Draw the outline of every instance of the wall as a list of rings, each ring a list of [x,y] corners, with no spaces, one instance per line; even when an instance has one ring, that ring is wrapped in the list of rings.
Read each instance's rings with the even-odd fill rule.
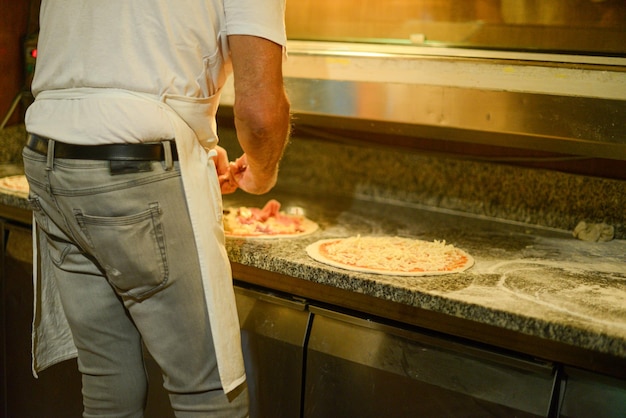
[[[30,0],[0,0],[0,122],[4,119],[8,112],[12,103],[24,85],[24,71],[22,51],[22,41],[27,32],[29,16]],[[10,120],[8,125],[18,123],[25,108],[21,104]]]
[[[609,179],[475,160],[465,157],[460,158],[365,144],[338,143],[305,135],[295,135],[285,153],[276,188],[282,191],[314,195],[325,200],[334,196],[359,198],[365,203],[369,200],[384,202],[407,207],[421,207],[452,211],[509,222],[516,222],[572,231],[581,220],[590,223],[606,223],[613,226],[616,238],[626,239],[626,181]],[[220,130],[220,142],[228,151],[231,160],[241,155],[234,132],[222,122]]]
[[[626,3],[622,0],[549,0],[466,0],[462,1],[446,0],[300,0],[287,3],[287,30],[289,39],[314,40],[368,41],[373,39],[396,43],[421,42],[494,47],[586,51],[623,52],[626,33],[623,28],[623,23],[626,18]]]

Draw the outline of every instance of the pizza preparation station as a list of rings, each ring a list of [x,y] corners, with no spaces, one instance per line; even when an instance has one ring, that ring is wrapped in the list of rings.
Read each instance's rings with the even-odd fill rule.
[[[233,268],[254,417],[511,417],[626,417],[626,255],[625,104],[624,72],[608,63],[546,65],[528,55],[522,64],[482,57],[454,60],[407,55],[396,47],[361,56],[356,44],[348,55],[320,43],[292,42],[285,73],[294,113],[294,135],[283,160],[277,188],[265,196],[252,196],[239,192],[225,197],[224,206],[262,206],[271,198],[278,200],[286,212],[301,213],[320,225],[312,235],[272,240],[228,238],[226,244]],[[3,392],[10,409],[29,412],[29,408],[80,412],[80,383],[72,361],[57,365],[34,380],[30,374],[30,317],[32,298],[30,212],[25,195],[7,190],[0,193],[2,239],[3,336]],[[471,255],[476,263],[466,272],[439,276],[410,277],[352,272],[320,263],[306,255],[306,246],[321,239],[356,236],[401,236],[429,241],[444,240]],[[22,173],[19,154],[26,133],[20,125],[1,131],[5,153],[1,177]],[[233,158],[239,153],[230,119],[231,89],[225,88],[219,121],[221,143]],[[154,363],[147,363],[152,378],[148,417],[169,416]],[[598,242],[574,238],[573,229],[581,222],[611,229],[612,240]],[[506,92],[502,83],[527,83],[520,90]],[[379,75],[391,73],[399,83],[388,83]],[[425,84],[413,82],[415,71],[424,76]],[[475,79],[461,86],[460,73]],[[584,92],[590,83],[598,84],[593,94]],[[579,92],[574,96],[564,93],[565,88]],[[569,85],[558,84],[565,74]]]
[[[364,197],[327,199],[305,193],[278,190],[271,195],[283,204],[283,210],[300,212],[319,223],[320,229],[310,236],[272,240],[227,239],[227,249],[233,264],[247,362],[259,412],[271,411],[273,416],[296,416],[303,407],[306,416],[324,416],[343,407],[359,414],[341,416],[382,416],[383,409],[400,408],[397,416],[410,416],[415,410],[456,412],[469,406],[487,416],[506,416],[514,411],[520,416],[547,416],[559,399],[566,408],[579,408],[602,398],[602,408],[624,408],[626,340],[624,253],[626,244],[622,239],[597,244],[575,240],[570,232],[412,204],[400,205]],[[305,255],[305,246],[320,239],[359,235],[402,235],[427,240],[444,239],[474,256],[476,265],[464,273],[429,277],[400,277],[349,272],[318,263]],[[11,347],[14,333],[22,333],[22,352],[7,350],[8,356],[20,355],[23,377],[29,378],[28,320],[12,324],[16,310],[31,312],[27,298],[13,299],[16,286],[30,287],[28,260],[21,252],[30,244],[28,205],[24,197],[7,192],[0,194],[4,235],[6,305],[7,347]],[[268,197],[237,194],[225,198],[225,206],[262,206]],[[38,384],[59,373],[65,381],[74,369],[68,366],[42,373]],[[343,406],[346,396],[359,401]],[[164,402],[164,395],[156,394],[153,402]],[[80,401],[78,382],[75,400]],[[7,370],[17,373],[12,363]],[[14,277],[16,270],[26,277]]]

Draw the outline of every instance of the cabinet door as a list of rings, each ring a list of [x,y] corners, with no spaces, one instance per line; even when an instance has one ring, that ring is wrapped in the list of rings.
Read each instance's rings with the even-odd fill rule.
[[[237,304],[241,327],[242,343],[250,400],[250,417],[255,418],[291,418],[300,416],[304,357],[304,346],[310,315],[304,303],[253,290],[236,287]]]
[[[391,417],[397,418],[432,417],[539,417],[548,415],[552,397],[552,389],[556,374],[552,365],[528,361],[449,340],[311,307],[314,316],[307,353],[304,418],[352,417],[370,418]]]
[[[564,368],[564,393],[559,417],[566,418],[584,418],[591,417],[614,418],[626,418],[626,382],[621,380],[587,372],[572,368]]]

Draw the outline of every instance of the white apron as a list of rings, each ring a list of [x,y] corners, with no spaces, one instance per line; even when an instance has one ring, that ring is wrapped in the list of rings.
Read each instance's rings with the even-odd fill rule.
[[[225,248],[225,241],[222,222],[222,198],[214,162],[212,158],[217,153],[213,149],[217,143],[215,117],[219,100],[219,92],[209,98],[197,99],[179,96],[164,96],[160,98],[143,94],[120,90],[88,89],[83,88],[39,93],[38,100],[61,100],[84,96],[139,100],[157,103],[165,110],[174,131],[184,189],[198,253],[206,304],[208,311],[219,371],[223,389],[227,394],[245,381],[245,372],[241,348],[240,331],[230,265]],[[33,374],[61,361],[71,358],[77,355],[54,281],[44,277],[39,278],[37,264],[34,268],[34,282],[35,296],[33,330]],[[34,250],[37,249],[37,228],[33,227]]]

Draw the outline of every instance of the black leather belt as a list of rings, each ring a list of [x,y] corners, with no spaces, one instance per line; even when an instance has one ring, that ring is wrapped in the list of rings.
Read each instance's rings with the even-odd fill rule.
[[[54,146],[54,157],[62,159],[106,160],[111,161],[165,161],[165,151],[162,143],[124,144],[84,145],[67,144],[55,141]],[[28,148],[42,155],[47,155],[48,151],[48,139],[31,135],[27,145]],[[179,160],[174,141],[171,141],[172,158],[174,161]]]

